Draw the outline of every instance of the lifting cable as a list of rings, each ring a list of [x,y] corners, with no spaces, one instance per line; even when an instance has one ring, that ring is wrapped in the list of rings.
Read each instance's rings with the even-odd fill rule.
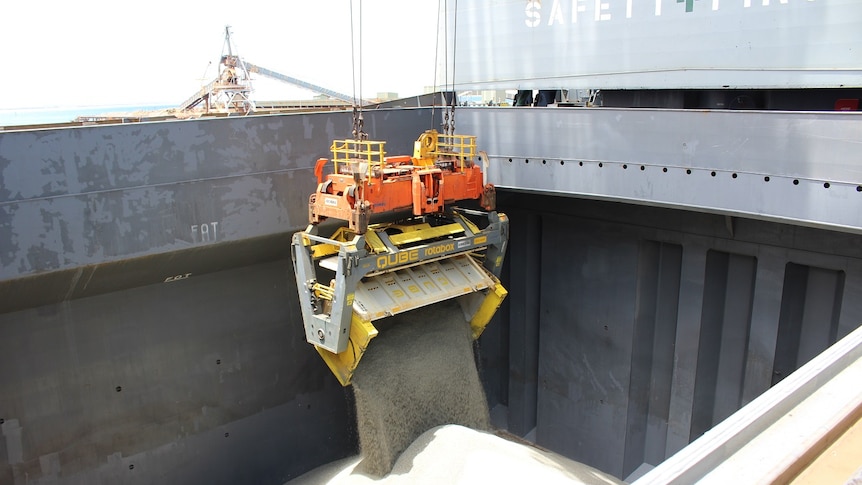
[[[434,127],[434,119],[436,104],[437,106],[436,99],[438,83],[437,73],[440,44],[440,17],[441,7],[443,0],[438,0],[437,15],[437,19],[435,33],[435,46],[434,69],[432,84],[435,87],[432,93],[431,108],[431,127]]]
[[[351,44],[351,58],[353,93],[353,114],[352,135],[355,140],[365,140],[369,137],[363,130],[364,122],[362,115],[362,108],[360,100],[362,95],[362,4],[361,0],[359,2],[359,92],[359,98],[357,98],[356,89],[356,77],[355,54],[354,39],[353,0],[350,0],[350,22]]]
[[[444,120],[442,124],[443,134],[450,135],[454,135],[455,131],[455,109],[457,102],[457,94],[455,91],[455,57],[457,38],[457,0],[454,3],[453,28],[452,59],[452,72],[451,91],[449,91],[449,76],[448,71],[449,67],[448,56],[448,19],[449,15],[448,0],[439,0],[443,2],[444,17],[444,91],[444,103],[445,101],[445,93],[450,92],[452,97],[447,104],[444,111]],[[439,35],[439,9],[438,7],[438,37]],[[436,54],[435,56],[435,78],[436,76]]]

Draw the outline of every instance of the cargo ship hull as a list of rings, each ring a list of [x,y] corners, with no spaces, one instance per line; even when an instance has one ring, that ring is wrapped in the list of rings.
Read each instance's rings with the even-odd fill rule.
[[[0,137],[0,333],[0,483],[279,483],[357,450],[350,392],[342,388],[304,339],[289,251],[289,235],[306,225],[315,159],[327,155],[331,139],[348,136],[351,114],[330,112],[2,133]],[[862,319],[862,246],[854,233],[712,212],[614,201],[610,194],[545,193],[511,184],[498,189],[498,209],[511,217],[511,239],[503,276],[510,297],[481,338],[479,360],[494,423],[538,444],[623,478],[645,463],[657,465],[856,327]],[[371,137],[386,140],[389,154],[410,153],[417,134],[440,123],[439,108],[366,111],[366,127]],[[563,158],[577,168],[578,153],[550,153],[548,146],[513,137],[518,153],[503,153],[498,145],[487,147],[492,161],[513,157],[518,164],[545,167]],[[513,113],[488,111],[485,138],[490,138]],[[524,134],[535,127],[516,125]]]

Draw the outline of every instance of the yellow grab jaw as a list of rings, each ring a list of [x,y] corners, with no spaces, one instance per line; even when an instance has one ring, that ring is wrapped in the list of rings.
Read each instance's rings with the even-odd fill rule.
[[[369,226],[369,231],[361,235],[343,226],[328,237],[317,235],[318,226],[311,224],[306,231],[294,234],[292,241],[292,258],[307,341],[314,346],[329,368],[343,386],[350,385],[353,375],[370,342],[378,333],[372,321],[445,300],[457,299],[470,326],[473,340],[480,336],[507,295],[498,278],[508,237],[508,221],[503,214],[457,209],[450,214],[429,219],[421,217],[395,223]],[[467,216],[487,217],[488,224],[481,230]]]
[[[470,322],[472,333],[472,338],[475,340],[479,338],[507,295],[507,291],[496,277],[493,277],[495,283],[493,287],[488,289],[486,295],[479,308],[473,316]]]
[[[350,335],[346,350],[337,354],[318,346],[317,350],[335,376],[343,386],[349,385],[353,375],[370,342],[379,333],[371,321],[386,316],[381,312],[375,310],[374,301],[368,298],[363,283],[357,289],[357,294],[365,296],[364,310],[360,312],[355,307],[351,317]],[[463,295],[456,297],[469,319],[473,339],[478,339],[507,295],[507,291],[496,277],[490,273],[482,272],[482,277],[488,281],[487,286],[482,286],[470,292],[469,284]],[[388,307],[388,315],[394,314],[424,305],[403,301],[404,308]],[[463,266],[480,271],[479,266],[471,266],[466,263],[473,260],[468,256],[460,256]],[[461,274],[454,265],[448,272],[448,278],[456,279],[456,274]],[[437,296],[438,301],[453,298],[454,294]],[[473,281],[472,285],[484,285],[481,281]],[[353,303],[352,294],[347,297]],[[451,260],[443,263],[452,265]],[[325,291],[330,287],[323,287]]]
[[[343,387],[350,385],[353,375],[371,340],[378,335],[378,331],[371,322],[363,319],[355,312],[352,317],[348,348],[343,352],[336,354],[315,345],[315,347],[331,371],[336,377]],[[470,321],[473,340],[478,339],[502,303],[508,293],[496,277],[493,277],[495,283],[493,287],[487,289],[482,300]],[[482,292],[472,293],[460,298],[481,297]]]
[[[368,321],[361,319],[358,315],[354,313],[351,321],[350,336],[347,350],[337,354],[331,352],[318,346],[314,346],[329,368],[336,377],[342,386],[348,386],[357,367],[360,360],[366,351],[370,341],[378,335],[378,330]]]

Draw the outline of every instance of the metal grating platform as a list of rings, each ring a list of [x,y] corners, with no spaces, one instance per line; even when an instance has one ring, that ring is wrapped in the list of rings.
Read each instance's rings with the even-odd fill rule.
[[[372,321],[427,305],[478,291],[493,286],[493,281],[469,254],[453,258],[441,260],[367,278],[358,283],[354,304],[354,311],[362,316],[364,320]]]

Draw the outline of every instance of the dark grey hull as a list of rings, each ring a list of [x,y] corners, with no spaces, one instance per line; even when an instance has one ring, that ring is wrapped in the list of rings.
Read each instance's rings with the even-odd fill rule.
[[[349,135],[349,113],[321,113],[236,119],[156,123],[0,134],[0,420],[0,483],[281,483],[315,466],[356,452],[350,392],[341,388],[303,336],[288,246],[290,233],[305,226],[314,160],[327,155],[331,139]],[[862,319],[862,242],[852,234],[694,212],[501,190],[498,207],[511,217],[511,239],[503,276],[510,295],[479,343],[481,370],[495,422],[522,436],[531,432],[539,444],[623,478],[642,463],[658,463],[854,328]],[[388,153],[409,153],[418,133],[433,126],[430,109],[366,112],[366,130],[388,141]],[[543,147],[529,147],[541,160]]]
[[[2,314],[0,325],[5,336],[0,343],[4,442],[0,440],[0,482],[5,483],[136,483],[280,483],[318,465],[356,451],[346,392],[332,377],[300,333],[289,261],[283,259],[210,273],[170,283],[145,286]]]
[[[0,312],[147,284],[162,282],[272,258],[278,251],[270,240],[259,242],[259,238],[276,238],[305,227],[307,223],[307,200],[317,184],[311,170],[318,157],[328,157],[331,140],[350,136],[351,114],[345,111],[306,114],[151,123],[0,133],[0,284],[5,293],[15,291],[15,298],[3,298]],[[433,127],[431,109],[367,111],[365,125],[370,135],[387,141],[387,153],[412,153],[412,142],[422,130]],[[50,275],[49,284],[31,283],[19,280]],[[223,245],[213,252],[209,246]]]
[[[307,200],[316,183],[311,169],[318,157],[327,157],[331,139],[350,135],[351,113],[334,113],[107,126],[0,134],[0,331],[4,336],[0,343],[0,483],[281,483],[321,464],[357,452],[348,392],[337,383],[304,339],[289,254],[289,235],[307,225]],[[374,136],[377,123],[393,134],[390,153],[409,153],[417,133],[432,126],[430,109],[365,113],[366,129]]]
[[[656,466],[859,326],[862,321],[862,240],[858,236],[803,227],[670,209],[560,197],[505,192],[497,199],[511,219],[511,237],[503,279],[510,293],[496,321],[483,333],[481,349],[484,377],[491,406],[497,406],[498,424],[521,436],[531,432],[538,444],[624,479],[643,463]]]

